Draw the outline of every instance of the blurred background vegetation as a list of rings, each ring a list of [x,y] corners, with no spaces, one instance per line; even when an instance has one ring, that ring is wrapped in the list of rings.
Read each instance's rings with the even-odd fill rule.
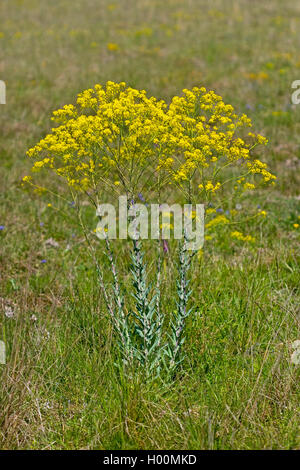
[[[290,362],[291,343],[299,337],[300,106],[291,105],[291,83],[300,77],[300,5],[290,0],[251,1],[245,0],[128,0],[124,1],[86,0],[48,2],[44,0],[0,0],[0,77],[7,85],[7,105],[0,105],[0,337],[7,344],[7,366],[0,366],[0,448],[169,449],[214,449],[299,448],[298,424],[299,420],[299,368]],[[245,222],[244,230],[257,238],[254,246],[228,240],[220,233],[213,243],[207,242],[194,267],[193,278],[195,314],[190,318],[184,372],[169,389],[126,380],[115,373],[111,331],[92,264],[87,256],[81,233],[74,223],[72,204],[48,210],[49,200],[30,196],[20,188],[20,180],[31,168],[25,151],[49,131],[51,111],[74,101],[77,93],[98,83],[104,84],[107,80],[122,81],[168,101],[185,87],[204,86],[218,93],[240,113],[246,112],[253,121],[255,131],[267,136],[270,142],[260,157],[279,178],[276,186],[242,202],[240,209],[247,213],[248,204],[255,204],[267,212],[267,218],[253,223]],[[164,259],[164,307],[167,311],[172,303],[173,249]],[[119,246],[124,272],[129,268],[125,244]],[[104,258],[99,244],[99,259]],[[96,221],[90,213],[92,228]]]

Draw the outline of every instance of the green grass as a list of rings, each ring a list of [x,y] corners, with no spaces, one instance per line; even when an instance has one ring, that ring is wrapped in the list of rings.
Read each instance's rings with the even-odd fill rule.
[[[299,222],[300,106],[290,106],[291,83],[300,77],[300,9],[292,0],[265,2],[188,0],[95,1],[2,0],[0,7],[0,79],[7,83],[7,104],[0,107],[0,184],[0,225],[6,226],[0,233],[0,338],[5,340],[7,348],[7,366],[0,365],[0,449],[299,449],[299,367],[291,363],[291,343],[299,337],[299,230],[292,225]],[[242,211],[258,204],[269,213],[264,220],[244,224],[241,229],[257,238],[254,246],[232,243],[222,234],[205,244],[203,258],[194,261],[192,277],[194,314],[188,320],[183,368],[172,385],[146,384],[138,375],[134,380],[119,376],[114,366],[115,356],[114,338],[93,266],[88,256],[81,232],[76,225],[72,208],[60,206],[69,216],[47,208],[48,199],[34,197],[20,189],[19,181],[31,166],[24,152],[51,128],[50,115],[52,110],[73,101],[77,92],[108,80],[122,81],[167,100],[184,89],[200,84],[219,93],[241,113],[246,112],[252,118],[255,130],[267,136],[270,142],[261,156],[278,176],[277,186],[242,201]],[[163,309],[170,313],[174,289],[174,247],[164,260]],[[128,244],[118,244],[120,268],[128,285]],[[16,314],[10,319],[4,315],[5,305],[11,305]],[[57,248],[46,246],[45,240],[54,238],[60,244]],[[98,243],[99,261],[104,264],[103,247]],[[118,51],[108,51],[107,43],[117,43]],[[88,218],[93,229],[96,221],[91,213]],[[147,256],[151,267],[151,247]]]

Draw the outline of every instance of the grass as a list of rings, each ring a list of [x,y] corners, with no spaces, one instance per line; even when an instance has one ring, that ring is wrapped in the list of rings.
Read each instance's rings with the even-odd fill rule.
[[[7,347],[7,366],[0,365],[0,448],[8,449],[299,449],[299,367],[291,363],[291,343],[299,337],[299,230],[293,226],[299,219],[299,128],[300,106],[290,106],[291,84],[300,74],[299,8],[292,0],[267,2],[248,1],[150,0],[115,2],[88,0],[46,2],[42,0],[2,0],[0,7],[0,78],[7,83],[7,104],[0,107],[0,159],[1,165],[0,224],[6,227],[0,231],[0,339],[4,339]],[[146,385],[140,377],[130,380],[118,375],[114,367],[115,356],[114,339],[92,263],[87,256],[82,234],[76,225],[72,208],[60,206],[69,216],[63,218],[58,209],[48,210],[48,200],[35,198],[20,189],[19,182],[30,166],[25,151],[50,129],[50,111],[74,100],[75,95],[82,90],[107,80],[122,81],[167,100],[184,88],[200,85],[213,89],[240,112],[246,112],[253,120],[255,130],[267,136],[270,142],[261,157],[279,177],[277,186],[242,201],[242,209],[247,215],[247,206],[258,204],[269,213],[264,221],[246,224],[241,228],[257,238],[254,246],[235,243],[220,235],[213,243],[206,242],[203,258],[194,262],[192,278],[194,312],[187,325],[186,355],[181,374],[171,386]],[[173,299],[173,250],[171,246],[171,253],[164,258],[163,309],[169,312]],[[118,246],[121,267],[127,284],[128,246],[124,243]],[[105,262],[101,244],[97,249],[100,262]],[[9,305],[15,315],[9,318],[3,314]],[[57,240],[58,248],[45,243],[50,238]],[[95,221],[90,213],[90,223],[93,229]]]

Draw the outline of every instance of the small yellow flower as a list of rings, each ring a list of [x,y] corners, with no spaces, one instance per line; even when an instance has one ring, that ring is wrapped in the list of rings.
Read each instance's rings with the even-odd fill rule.
[[[259,211],[257,215],[259,216],[266,217],[267,213],[265,210],[260,210],[262,211]]]
[[[208,181],[205,186],[203,184],[199,184],[198,187],[200,190],[205,188],[206,191],[214,193],[216,191],[221,187],[221,183],[219,182],[218,181],[215,185],[211,182],[213,181]]]
[[[118,51],[119,49],[119,45],[115,43],[108,43],[107,45],[107,49],[110,51]]]
[[[245,235],[238,231],[234,231],[232,232],[231,233],[231,237],[236,239],[240,241],[249,242],[253,243],[254,241],[255,243],[255,238],[250,235]]]
[[[297,229],[298,227],[299,229],[299,224],[298,223],[294,223],[293,226],[293,227]]]
[[[268,143],[268,139],[267,139],[263,136],[259,134],[256,135],[258,143],[264,145],[266,145]]]
[[[247,190],[251,190],[255,189],[255,185],[251,183],[248,183],[248,182],[244,184],[244,189]]]
[[[114,11],[116,9],[117,5],[113,3],[112,3],[108,5],[107,8],[109,11]]]
[[[212,208],[208,208],[206,211],[207,216],[208,215],[214,213],[216,213],[216,209]]]
[[[32,177],[27,175],[23,177],[22,180],[24,182],[29,182],[27,183],[31,182],[32,178]]]
[[[162,223],[161,225],[160,223],[160,228],[163,229],[169,229],[173,230],[174,228],[173,224],[166,223]]]

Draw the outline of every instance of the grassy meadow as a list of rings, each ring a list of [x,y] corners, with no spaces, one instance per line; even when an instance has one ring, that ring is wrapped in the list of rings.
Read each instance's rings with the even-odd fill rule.
[[[300,130],[300,105],[291,105],[291,83],[300,78],[300,5],[291,0],[250,1],[244,0],[55,0],[0,0],[0,79],[6,82],[7,105],[0,105],[0,338],[7,345],[7,365],[0,365],[0,449],[299,449],[299,365],[291,363],[292,343],[299,338]],[[278,177],[276,186],[248,195],[238,208],[246,214],[242,231],[255,237],[255,243],[249,244],[221,235],[205,243],[203,253],[193,264],[192,279],[194,313],[188,318],[184,361],[174,383],[164,386],[160,383],[147,383],[138,375],[133,379],[118,375],[115,365],[114,337],[93,264],[88,256],[83,234],[77,226],[72,205],[59,203],[54,198],[34,195],[21,188],[20,181],[32,166],[25,152],[52,128],[50,117],[53,110],[74,101],[78,92],[109,80],[126,83],[168,102],[185,87],[204,86],[217,92],[240,113],[245,113],[253,120],[253,129],[270,139],[260,156]],[[163,309],[168,310],[173,301],[175,256],[173,246],[163,259]],[[116,242],[126,287],[129,260],[127,243]],[[247,221],[247,209],[254,205],[267,212],[266,218]],[[105,266],[105,256],[101,242],[95,241],[99,262]],[[95,227],[96,218],[92,210],[86,214],[92,231]],[[151,270],[151,247],[150,243],[147,249],[148,264]]]

